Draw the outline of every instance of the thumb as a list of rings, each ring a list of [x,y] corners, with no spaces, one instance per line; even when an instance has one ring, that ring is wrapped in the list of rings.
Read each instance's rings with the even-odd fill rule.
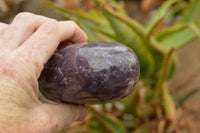
[[[83,120],[87,115],[87,108],[83,106],[78,105],[64,104],[45,104],[43,103],[36,108],[32,116],[32,130],[36,129],[38,130],[34,132],[49,132],[53,132],[61,130],[61,129],[75,121]]]

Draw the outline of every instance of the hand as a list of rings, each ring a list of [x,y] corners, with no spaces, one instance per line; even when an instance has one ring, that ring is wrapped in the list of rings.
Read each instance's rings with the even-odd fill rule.
[[[34,133],[49,133],[57,131],[77,120],[83,120],[87,114],[87,109],[82,106],[66,104],[60,104],[56,103],[50,104],[43,103],[38,100],[38,79],[42,70],[44,65],[52,55],[61,41],[80,42],[87,41],[87,37],[83,30],[81,30],[73,21],[58,21],[45,17],[28,13],[19,13],[14,19],[11,24],[0,23],[0,132],[7,133],[7,132]]]

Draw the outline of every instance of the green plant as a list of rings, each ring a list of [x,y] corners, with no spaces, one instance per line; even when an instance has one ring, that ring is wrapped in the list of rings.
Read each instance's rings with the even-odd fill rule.
[[[165,130],[167,132],[175,131],[174,125],[178,119],[176,103],[169,91],[169,89],[164,86],[164,82],[169,79],[171,79],[176,71],[177,66],[176,51],[187,45],[191,42],[200,37],[200,20],[196,19],[199,13],[200,1],[198,0],[191,0],[188,3],[183,0],[168,0],[163,4],[159,8],[149,21],[146,26],[141,25],[139,22],[129,17],[123,7],[119,3],[114,0],[94,0],[96,8],[85,11],[81,9],[71,10],[61,8],[46,0],[40,0],[50,8],[67,18],[75,21],[86,31],[89,37],[89,41],[95,41],[118,42],[122,43],[134,50],[139,59],[141,70],[141,75],[140,80],[134,93],[124,100],[118,102],[124,105],[123,111],[118,109],[117,102],[111,104],[112,106],[112,115],[106,110],[105,105],[102,105],[104,114],[100,113],[90,106],[91,114],[91,119],[81,126],[79,128],[86,130],[91,130],[95,132],[102,132],[109,131],[113,133],[120,133],[131,132],[136,133],[143,132],[145,133],[155,129],[161,131]],[[159,26],[165,23],[165,21],[173,17],[174,20],[169,27],[161,30],[157,30]],[[135,118],[133,119],[126,118],[126,115]],[[174,16],[178,14],[179,18]],[[91,120],[100,120],[95,122]],[[96,125],[98,129],[94,128]]]

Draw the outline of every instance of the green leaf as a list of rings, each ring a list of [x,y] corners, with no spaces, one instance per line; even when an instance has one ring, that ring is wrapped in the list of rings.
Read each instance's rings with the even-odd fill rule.
[[[110,2],[117,11],[119,13],[123,15],[127,15],[125,8],[123,7],[121,3],[115,0],[108,0],[108,2]]]
[[[113,32],[109,27],[108,22],[107,25],[102,17],[102,21],[97,20],[95,17],[89,15],[81,10],[70,10],[62,8],[59,7],[47,0],[39,0],[46,5],[51,9],[67,18],[68,18],[80,24],[81,22],[81,24],[86,26],[90,28],[95,31],[102,32],[102,33],[107,35],[109,36],[113,36]],[[94,13],[93,14],[94,16]]]
[[[104,7],[108,5],[103,6],[100,4],[104,4],[102,3],[97,2],[99,1],[95,1],[97,6],[100,8],[103,14],[107,20],[109,22],[110,26],[115,33],[116,39],[117,41],[125,43],[129,43],[133,41],[133,37],[134,39],[136,35],[123,21],[121,21],[114,16],[110,14],[106,11]],[[110,7],[114,7],[119,8],[120,6],[115,2],[117,1],[109,0],[110,1],[109,6]]]
[[[174,5],[173,8],[170,9],[170,12],[168,12],[166,18],[165,16],[166,19],[172,17],[176,16],[186,8],[187,4],[187,2],[183,1],[179,2],[177,3],[179,4]]]
[[[178,0],[168,0],[163,4],[162,4],[160,8],[158,10],[153,16],[149,22],[146,28],[147,28],[147,32],[149,33],[153,27],[157,24],[160,19],[164,17],[172,5],[176,3]]]
[[[189,4],[188,4],[183,13],[181,21],[182,23],[193,22],[197,19],[198,15],[198,14],[200,11],[200,0],[190,0]]]
[[[170,66],[168,72],[167,79],[171,79],[174,75],[177,70],[178,70],[179,65],[178,62],[179,64],[177,57],[178,56],[173,55],[169,66]]]
[[[87,28],[89,27],[82,25],[80,22],[79,26],[87,33],[88,39],[90,41],[100,41],[100,39],[96,33],[92,30],[90,29],[92,28]]]
[[[110,116],[106,114],[103,114],[99,112],[94,110],[95,109],[89,108],[92,109],[93,114],[103,123],[105,127],[111,131],[113,133],[126,133],[126,130],[123,124],[115,117],[111,115]]]
[[[162,88],[162,94],[163,106],[166,114],[169,118],[174,119],[175,115],[176,115],[176,111],[175,104],[169,92],[166,88]]]
[[[110,7],[105,5],[106,4],[101,2],[103,1],[99,0],[94,0],[97,6],[98,6],[108,14],[109,14],[114,17],[120,20],[126,24],[128,26],[136,33],[144,40],[145,38],[146,33],[145,29],[140,23],[126,15],[118,13],[118,12],[114,10]]]
[[[191,24],[187,24],[182,26],[180,25],[170,28],[160,33],[156,36],[157,40],[159,41],[161,45],[163,45],[168,48],[173,48],[171,47],[178,49],[179,49],[196,39],[198,36],[198,32],[200,29],[200,23],[196,23],[198,24],[192,24],[195,25],[196,27],[196,29],[195,29],[189,25],[191,25]]]
[[[129,44],[125,44],[131,48],[135,46],[133,45],[137,45],[141,48],[137,50],[134,50],[136,54],[138,57],[140,63],[141,75],[141,79],[146,78],[150,77],[148,76],[153,76],[151,75],[156,73],[153,73],[155,69],[155,58],[153,57],[151,52],[150,49],[147,48],[145,42],[141,39],[137,39],[136,42],[136,44],[132,43],[130,47]]]
[[[129,27],[122,22],[116,18],[105,12],[104,13],[104,14],[109,22],[110,24],[110,25],[115,33],[116,39],[117,40],[121,42],[128,43],[132,42],[136,35],[135,34]]]

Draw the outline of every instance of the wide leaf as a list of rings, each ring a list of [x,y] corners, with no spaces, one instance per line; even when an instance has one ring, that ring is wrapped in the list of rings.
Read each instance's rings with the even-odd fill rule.
[[[165,15],[169,10],[172,5],[178,1],[179,0],[168,0],[163,4],[162,4],[160,8],[158,10],[153,16],[150,20],[146,28],[147,28],[147,32],[150,32],[152,28],[156,25],[159,20],[165,16]]]
[[[157,35],[157,40],[161,43],[159,44],[163,45],[168,48],[173,48],[171,47],[178,49],[179,49],[191,42],[197,38],[198,38],[198,33],[200,29],[200,21],[199,23],[193,24],[194,28],[191,27],[190,24],[183,26],[178,26],[170,28],[162,32]]]
[[[200,10],[200,0],[190,0],[190,1],[187,6],[183,12],[182,18],[181,21],[183,23],[194,22],[197,18],[199,14]]]

